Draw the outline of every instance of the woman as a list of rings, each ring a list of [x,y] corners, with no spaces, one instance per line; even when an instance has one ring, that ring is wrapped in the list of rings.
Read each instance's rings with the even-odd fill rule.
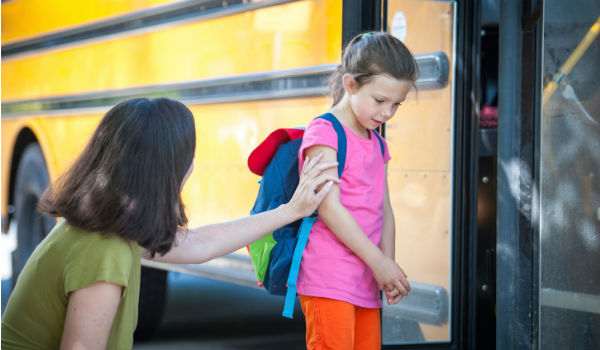
[[[161,98],[128,100],[114,107],[104,116],[85,149],[68,171],[48,188],[40,200],[39,209],[45,214],[62,218],[35,250],[20,275],[6,308],[2,323],[2,348],[20,348],[43,349],[59,348],[100,349],[127,349],[132,347],[139,297],[141,258],[170,263],[201,263],[234,251],[280,227],[313,213],[332,186],[335,177],[321,174],[323,170],[335,167],[336,163],[319,163],[320,155],[306,162],[297,190],[290,202],[271,211],[233,221],[190,229],[185,228],[187,220],[180,194],[182,187],[192,171],[195,146],[195,129],[193,115],[182,103]]]

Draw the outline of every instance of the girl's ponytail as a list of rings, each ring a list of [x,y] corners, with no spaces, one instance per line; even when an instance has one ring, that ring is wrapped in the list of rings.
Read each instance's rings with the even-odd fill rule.
[[[347,45],[342,54],[342,63],[338,65],[335,72],[331,76],[329,80],[328,85],[333,101],[332,107],[336,105],[340,102],[343,97],[345,93],[342,80],[344,74],[348,72],[347,66],[348,56],[351,47],[356,43],[360,41],[363,36],[367,35],[367,33],[355,36]]]
[[[344,73],[343,65],[339,64],[336,69],[329,79],[328,84],[329,89],[330,89],[333,100],[333,106],[337,105],[341,100],[344,95],[344,89],[342,79]]]

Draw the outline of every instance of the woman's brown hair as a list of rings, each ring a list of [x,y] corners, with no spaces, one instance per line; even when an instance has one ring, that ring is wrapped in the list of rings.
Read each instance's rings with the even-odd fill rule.
[[[65,218],[69,224],[91,231],[116,234],[126,239],[132,240],[150,251],[153,257],[155,253],[164,254],[172,247],[178,227],[187,225],[187,220],[180,194],[183,179],[193,160],[196,140],[193,114],[180,102],[164,98],[152,99],[141,98],[124,101],[111,109],[102,119],[86,147],[69,170],[47,189],[41,198],[38,209],[48,215]]]
[[[343,74],[350,74],[358,84],[359,87],[369,82],[374,75],[386,74],[396,79],[410,81],[415,88],[415,83],[418,77],[418,67],[413,56],[406,46],[397,38],[384,32],[369,32],[357,35],[351,40],[343,51],[342,62],[329,79],[329,86],[333,99],[333,106],[339,103],[344,95],[344,89],[342,81]]]

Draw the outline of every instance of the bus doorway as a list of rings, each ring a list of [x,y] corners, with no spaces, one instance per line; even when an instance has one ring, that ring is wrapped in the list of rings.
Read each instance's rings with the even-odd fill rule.
[[[445,87],[434,90],[420,90],[415,99],[386,126],[385,133],[397,156],[389,176],[395,184],[392,201],[402,224],[397,227],[397,261],[407,269],[420,289],[419,279],[434,277],[423,284],[431,293],[414,293],[394,307],[385,306],[383,314],[383,342],[391,348],[513,348],[517,349],[560,348],[590,349],[600,346],[598,327],[600,308],[598,258],[600,254],[600,191],[596,180],[600,167],[599,88],[600,74],[597,63],[600,58],[600,8],[596,2],[583,0],[571,5],[558,1],[549,0],[520,3],[505,1],[468,2],[387,1],[383,5],[382,28],[401,38],[417,54],[430,41],[447,45],[441,50],[448,59],[449,105],[444,102]],[[450,176],[447,206],[442,211],[443,186],[436,187],[436,174],[444,174],[444,168]],[[449,119],[450,142],[446,143],[436,127],[443,125]],[[438,324],[424,318],[424,314],[440,316],[439,310],[449,311]],[[447,227],[448,241],[436,235],[438,227]],[[399,150],[415,146],[418,151],[410,158]],[[411,42],[411,35],[418,35],[419,43]],[[427,21],[429,31],[418,25]],[[439,109],[431,115],[432,103]],[[448,216],[440,221],[441,212]]]

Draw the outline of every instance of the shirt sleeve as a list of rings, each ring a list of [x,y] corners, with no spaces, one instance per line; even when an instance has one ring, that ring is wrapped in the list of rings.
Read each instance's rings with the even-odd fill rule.
[[[119,237],[112,235],[101,235],[95,240],[86,240],[85,243],[75,245],[71,251],[65,270],[64,287],[66,296],[73,291],[87,287],[99,281],[104,281],[127,287],[130,277],[133,265],[134,255],[131,245],[125,240]]]
[[[304,161],[305,155],[304,153],[306,149],[316,145],[325,146],[332,148],[337,152],[337,133],[330,122],[320,118],[316,118],[308,124],[305,130],[301,146],[298,153],[299,161],[299,169],[302,169]]]

